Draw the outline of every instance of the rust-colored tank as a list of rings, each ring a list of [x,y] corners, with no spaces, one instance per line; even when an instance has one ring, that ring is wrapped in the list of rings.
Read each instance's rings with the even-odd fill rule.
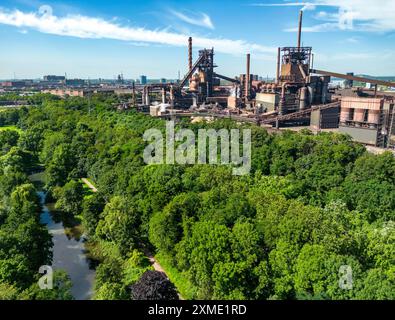
[[[355,109],[354,112],[354,119],[352,119],[356,122],[364,122],[365,109]]]
[[[379,122],[380,111],[378,110],[369,110],[368,117],[368,123],[373,124],[378,124]]]
[[[344,123],[349,120],[350,120],[350,113],[351,109],[350,108],[346,108],[342,107],[341,109],[340,116],[340,122]]]
[[[300,90],[300,107],[299,105],[300,110],[302,110],[306,109],[307,105],[307,97],[308,91],[307,87],[302,87]]]

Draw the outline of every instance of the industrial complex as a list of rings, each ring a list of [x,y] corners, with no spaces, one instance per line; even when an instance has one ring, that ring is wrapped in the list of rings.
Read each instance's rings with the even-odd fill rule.
[[[146,76],[141,76],[138,81],[125,81],[122,74],[112,82],[69,79],[65,76],[45,76],[42,81],[7,81],[0,83],[2,91],[19,90],[32,90],[57,95],[62,97],[69,96],[83,97],[95,93],[106,92],[132,96],[129,100],[117,108],[124,109],[135,108],[156,117],[168,118],[187,117],[206,117],[229,118],[252,123],[275,130],[309,128],[316,133],[325,130],[338,131],[350,135],[355,141],[375,147],[391,149],[395,148],[395,112],[394,108],[395,92],[389,89],[395,88],[395,83],[357,76],[352,73],[345,74],[315,69],[312,47],[301,46],[303,14],[301,10],[299,18],[299,28],[296,46],[278,48],[275,80],[265,81],[251,70],[251,55],[246,53],[246,73],[237,76],[223,75],[216,72],[215,48],[211,48],[200,50],[197,57],[193,58],[193,38],[188,38],[188,48],[187,71],[184,77],[177,80],[160,79],[156,81],[149,81]],[[333,79],[344,79],[344,86],[340,87],[331,85]],[[354,85],[356,83],[369,84],[366,86]]]

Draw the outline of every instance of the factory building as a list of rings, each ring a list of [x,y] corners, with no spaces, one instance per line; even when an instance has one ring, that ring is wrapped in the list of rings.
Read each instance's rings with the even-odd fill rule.
[[[339,130],[340,132],[351,135],[355,141],[378,147],[388,147],[394,144],[395,129],[394,120],[394,101],[393,97],[378,97],[374,98],[366,97],[343,97],[341,101],[341,106]]]
[[[55,95],[60,97],[64,97],[68,96],[73,97],[83,97],[92,91],[81,89],[49,89],[47,90],[42,90],[41,92],[43,93]]]
[[[2,81],[4,82],[0,82],[0,86],[2,87],[11,88],[21,88],[26,87],[26,86],[31,84],[33,82],[31,81]]]

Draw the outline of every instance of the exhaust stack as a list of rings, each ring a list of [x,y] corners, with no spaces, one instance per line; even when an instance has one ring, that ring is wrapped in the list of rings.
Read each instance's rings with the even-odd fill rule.
[[[276,83],[279,84],[280,82],[280,65],[281,53],[281,49],[279,46],[278,50],[277,61],[276,78]]]
[[[193,66],[193,54],[192,49],[193,51],[192,37],[189,37],[188,42],[188,57],[189,71],[191,71]]]
[[[303,15],[303,10],[300,11],[299,19],[298,36],[298,42],[297,46],[300,50],[301,46],[301,39],[302,31]]]
[[[245,92],[246,100],[248,100],[250,93],[250,78],[251,80],[250,71],[250,54],[247,54],[247,64],[246,77]]]

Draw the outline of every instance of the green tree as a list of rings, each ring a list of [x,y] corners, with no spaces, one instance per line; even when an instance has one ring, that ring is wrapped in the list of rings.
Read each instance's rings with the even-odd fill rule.
[[[102,219],[99,223],[96,230],[97,236],[103,239],[117,244],[123,254],[126,254],[128,250],[138,245],[140,232],[139,231],[140,218],[137,210],[133,206],[127,198],[116,196],[106,206],[102,214]]]
[[[83,222],[85,229],[90,236],[94,236],[96,229],[100,219],[100,216],[103,211],[105,206],[105,202],[102,196],[98,193],[94,193],[93,195],[84,199],[82,207],[83,207],[82,214],[83,218]]]
[[[164,210],[153,215],[150,221],[149,238],[152,244],[154,244],[156,248],[165,253],[173,253],[175,246],[182,238],[184,234],[187,234],[194,217],[199,207],[199,197],[193,193],[189,193],[187,194],[181,194],[177,196],[166,206]]]
[[[66,183],[62,188],[55,189],[54,196],[57,200],[55,205],[56,209],[60,210],[73,216],[79,215],[82,211],[82,203],[84,196],[84,190],[81,182],[79,181],[71,180]]]
[[[212,271],[215,265],[221,263],[229,262],[231,257],[230,252],[230,232],[225,226],[216,224],[208,221],[206,222],[198,222],[193,225],[191,235],[182,241],[177,246],[177,258],[178,266],[182,269],[187,269],[192,282],[199,288],[198,293],[198,298],[203,298],[208,299],[212,297],[213,293],[213,286]]]
[[[71,292],[72,283],[69,277],[65,271],[56,270],[53,274],[53,289],[44,290],[40,289],[37,283],[34,283],[24,294],[28,296],[31,300],[75,300]]]

